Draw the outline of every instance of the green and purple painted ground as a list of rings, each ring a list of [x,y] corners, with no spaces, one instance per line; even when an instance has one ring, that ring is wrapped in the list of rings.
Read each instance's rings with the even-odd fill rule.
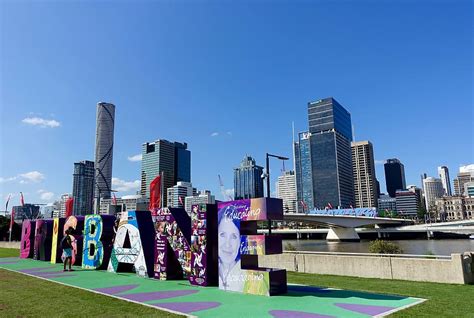
[[[296,285],[289,285],[287,294],[273,297],[246,295],[221,291],[215,287],[209,287],[205,288],[192,286],[186,281],[161,281],[140,278],[132,273],[124,273],[116,274],[103,271],[85,270],[78,268],[73,272],[63,272],[61,263],[55,265],[48,263],[29,259],[9,258],[1,258],[0,267],[72,286],[78,287],[127,300],[154,306],[160,309],[166,309],[185,314],[201,317],[267,317],[284,318],[288,317],[303,318],[346,317],[380,317],[416,304],[422,302],[422,299],[408,297],[367,293],[344,290],[326,289],[308,286]]]

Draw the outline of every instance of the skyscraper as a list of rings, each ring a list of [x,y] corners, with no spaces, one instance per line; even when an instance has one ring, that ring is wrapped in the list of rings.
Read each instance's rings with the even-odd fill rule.
[[[317,207],[324,207],[329,203],[335,207],[339,206],[348,207],[354,202],[354,186],[352,165],[351,144],[352,139],[351,122],[351,114],[333,98],[331,97],[308,103],[308,115],[309,123],[311,163],[314,205]]]
[[[263,179],[260,177],[263,173],[263,167],[256,165],[256,161],[250,156],[245,156],[238,168],[234,168],[234,194],[235,200],[243,199],[256,198],[263,197]]]
[[[386,184],[387,191],[391,198],[396,196],[396,190],[405,190],[406,188],[404,166],[398,159],[394,158],[395,159],[388,159],[384,165]]]
[[[442,182],[445,194],[445,195],[450,196],[452,195],[450,180],[449,172],[448,167],[444,166],[440,166],[439,168],[438,166],[438,174]]]
[[[284,213],[296,213],[296,204],[297,200],[296,187],[296,180],[294,171],[285,171],[283,175],[278,177],[277,186],[277,197],[283,200],[283,209]]]
[[[296,188],[297,190],[297,208],[298,212],[304,212],[310,209],[314,208],[312,174],[311,162],[310,139],[311,134],[308,132],[302,132],[298,134],[298,141],[294,143],[295,163]]]
[[[84,215],[93,213],[94,189],[94,162],[90,161],[82,161],[74,163],[73,184],[73,189],[72,193],[73,199],[73,215]],[[62,199],[65,199],[65,196],[63,195]]]
[[[426,209],[429,211],[435,207],[435,202],[437,198],[441,198],[443,196],[444,192],[443,185],[440,179],[435,178],[431,177],[428,177],[423,180],[423,184],[425,192],[425,201]]]
[[[95,163],[95,198],[106,198],[106,199],[111,197],[111,189],[113,152],[114,136],[115,106],[109,103],[99,102],[97,105],[96,132]]]
[[[149,188],[151,181],[163,172],[163,197],[164,203],[167,203],[167,189],[172,187],[179,181],[190,182],[191,166],[191,154],[187,147],[187,143],[172,142],[163,139],[159,139],[153,142],[147,142],[142,145],[142,159],[141,182],[141,194],[149,198],[150,196]]]
[[[372,144],[368,141],[361,141],[359,142],[352,142],[352,158],[354,185],[355,207],[359,208],[366,207],[377,207],[378,192],[377,191],[377,183],[375,175],[375,164]]]

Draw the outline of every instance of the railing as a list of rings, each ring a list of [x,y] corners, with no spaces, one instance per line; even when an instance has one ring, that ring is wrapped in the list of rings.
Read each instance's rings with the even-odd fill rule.
[[[344,256],[360,256],[367,257],[365,256],[374,257],[391,257],[404,258],[425,259],[440,259],[451,260],[451,255],[427,255],[405,254],[390,254],[368,253],[362,253],[340,252],[326,252],[304,251],[284,251],[284,253],[293,254],[304,254],[321,255]]]

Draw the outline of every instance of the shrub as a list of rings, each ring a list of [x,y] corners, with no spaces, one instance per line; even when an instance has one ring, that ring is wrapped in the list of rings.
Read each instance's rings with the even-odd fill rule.
[[[296,251],[296,247],[292,244],[288,242],[288,243],[285,244],[284,249],[286,251]]]
[[[382,240],[377,240],[370,242],[369,247],[369,251],[370,253],[391,254],[399,254],[403,253],[403,251],[397,244],[390,242]]]

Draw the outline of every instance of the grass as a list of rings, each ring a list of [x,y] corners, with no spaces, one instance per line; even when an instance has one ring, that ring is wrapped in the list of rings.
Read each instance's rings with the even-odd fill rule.
[[[151,317],[180,317],[175,315],[139,305],[104,296],[7,271],[0,269],[0,317],[17,317],[21,316],[36,317],[67,315],[68,316],[83,316],[98,317],[130,317],[134,316]],[[474,317],[474,285],[458,285],[361,278],[288,272],[288,282],[293,283],[385,294],[392,294],[423,298],[428,299],[423,303],[390,315],[392,317]],[[0,257],[7,257],[18,256],[18,250],[0,248]],[[74,303],[74,306],[67,306],[68,303]]]

